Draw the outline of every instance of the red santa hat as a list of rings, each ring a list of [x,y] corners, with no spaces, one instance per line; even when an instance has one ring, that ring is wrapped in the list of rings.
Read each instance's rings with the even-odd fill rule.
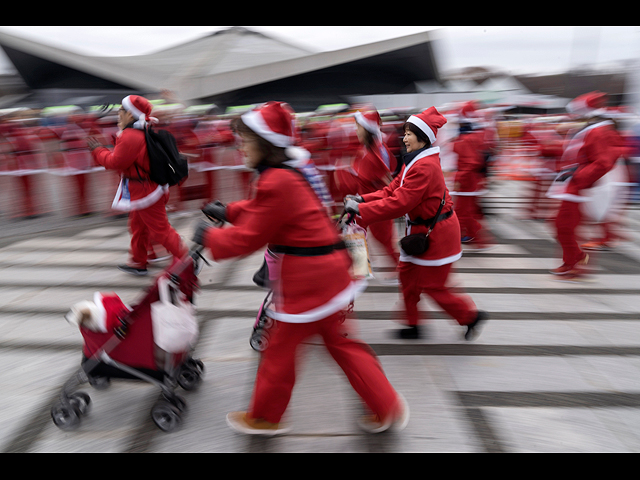
[[[141,129],[149,122],[158,122],[156,118],[150,116],[153,108],[152,104],[145,98],[137,95],[129,95],[122,100],[122,106],[127,112],[131,113],[135,120],[134,127]]]
[[[372,134],[380,141],[382,137],[380,126],[382,122],[379,113],[375,110],[369,110],[364,112],[357,111],[355,115],[355,121],[360,125],[366,130]]]
[[[460,110],[460,117],[462,118],[469,119],[473,119],[477,118],[476,109],[477,111],[476,102],[472,101],[469,101],[462,106]]]
[[[590,116],[597,115],[605,111],[604,106],[605,108],[606,98],[607,94],[599,91],[594,91],[579,96],[567,104],[566,109],[569,113],[582,116]]]
[[[244,114],[241,118],[245,125],[258,135],[277,147],[284,148],[291,147],[294,143],[294,131],[295,133],[293,110],[287,103],[281,102],[267,102],[259,107]]]
[[[431,107],[419,114],[410,116],[406,121],[415,125],[429,138],[431,144],[435,143],[438,130],[447,123],[447,119],[439,113],[435,107]]]

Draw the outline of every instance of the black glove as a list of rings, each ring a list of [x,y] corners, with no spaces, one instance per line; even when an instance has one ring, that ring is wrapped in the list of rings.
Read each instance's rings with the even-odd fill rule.
[[[220,222],[226,222],[226,207],[223,203],[218,200],[213,202],[206,205],[202,210],[203,213],[209,217],[216,220]]]
[[[348,214],[352,214],[359,215],[359,204],[360,203],[355,200],[350,198],[346,198],[344,202],[344,206],[345,210]]]
[[[202,219],[196,226],[192,240],[194,242],[200,245],[204,245],[204,241],[206,230],[212,226]]]

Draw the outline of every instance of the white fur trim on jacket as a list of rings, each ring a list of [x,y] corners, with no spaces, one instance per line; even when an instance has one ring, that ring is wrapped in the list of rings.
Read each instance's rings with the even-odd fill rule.
[[[361,293],[366,289],[367,285],[366,279],[351,282],[348,287],[336,295],[325,304],[303,313],[295,314],[280,313],[268,308],[266,312],[270,318],[287,323],[309,323],[324,319],[344,309]]]
[[[447,257],[435,259],[423,259],[406,254],[401,248],[399,260],[405,262],[423,266],[439,266],[455,262],[460,259],[462,255],[462,251],[454,255]],[[420,154],[409,163],[404,171],[401,180],[401,185],[402,187],[407,171],[413,166],[417,160],[440,152],[440,147],[431,147]],[[407,213],[405,216],[407,235],[411,233],[411,226],[409,223],[410,218]]]
[[[164,196],[169,189],[168,185],[160,185],[152,192],[148,195],[140,199],[132,200],[123,194],[128,187],[126,186],[127,179],[121,179],[116,194],[112,203],[112,208],[116,210],[123,211],[141,210],[149,207],[154,204]]]
[[[458,260],[462,257],[462,252],[451,256],[437,259],[423,259],[416,257],[408,255],[400,248],[400,254],[399,261],[410,263],[422,266],[441,266],[447,264],[452,263]]]
[[[484,189],[482,190],[470,192],[463,192],[449,191],[450,195],[455,196],[482,196],[487,194],[489,190],[485,189]]]

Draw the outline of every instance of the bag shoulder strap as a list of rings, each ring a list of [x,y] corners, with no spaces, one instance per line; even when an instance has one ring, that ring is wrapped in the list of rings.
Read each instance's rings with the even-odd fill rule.
[[[435,226],[437,222],[444,205],[445,205],[446,201],[446,189],[444,193],[437,212],[435,216],[434,216],[431,224],[429,228],[429,232],[431,232]]]

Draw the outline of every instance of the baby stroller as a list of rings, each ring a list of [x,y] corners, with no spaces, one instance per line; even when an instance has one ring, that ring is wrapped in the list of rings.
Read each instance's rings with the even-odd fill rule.
[[[110,312],[104,329],[100,331],[79,326],[83,339],[83,356],[80,369],[64,384],[59,400],[52,406],[51,413],[54,424],[65,431],[78,427],[82,416],[89,412],[90,398],[87,393],[75,390],[79,385],[87,383],[97,389],[107,388],[112,378],[146,381],[160,388],[162,394],[151,410],[151,416],[157,427],[166,432],[174,430],[181,422],[186,405],[185,400],[175,392],[178,385],[187,391],[197,388],[204,372],[204,365],[200,360],[192,358],[191,351],[199,334],[193,306],[194,294],[199,286],[197,276],[206,261],[201,253],[203,247],[197,246],[182,258],[177,260],[160,275],[137,304],[129,308],[114,294],[102,297],[101,312],[106,308]]]

